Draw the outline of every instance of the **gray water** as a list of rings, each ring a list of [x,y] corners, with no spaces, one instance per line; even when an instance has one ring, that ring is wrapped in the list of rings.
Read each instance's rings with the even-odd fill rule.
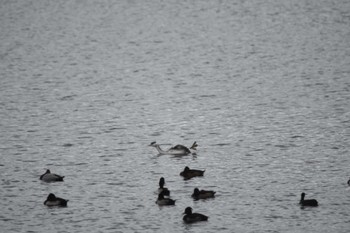
[[[80,1],[0,1],[0,154],[0,228],[2,232],[348,232],[350,225],[349,151],[350,143],[350,2],[346,0],[218,1],[127,1]],[[165,149],[177,144],[191,145],[195,140],[199,144],[197,156],[174,157],[166,155],[158,156],[156,150],[148,145],[155,140]],[[159,207],[155,204],[158,181],[161,176],[165,177],[166,184],[177,204],[172,207]],[[188,225],[182,223],[183,211],[188,206],[208,216],[210,221]],[[42,204],[50,192],[69,200],[67,208],[48,208]],[[195,187],[217,191],[216,199],[194,202],[190,196]],[[206,170],[204,177],[184,181],[179,175],[185,166]],[[63,183],[42,183],[38,177],[48,169],[66,177]],[[319,207],[302,209],[298,204],[301,191],[318,200]]]

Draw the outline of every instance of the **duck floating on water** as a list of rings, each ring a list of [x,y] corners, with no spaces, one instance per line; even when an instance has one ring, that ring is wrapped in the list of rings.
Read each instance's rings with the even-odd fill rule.
[[[217,192],[213,191],[205,190],[200,190],[197,188],[195,188],[193,194],[190,196],[196,200],[202,199],[213,198],[215,197],[215,193]]]
[[[205,170],[201,170],[191,169],[190,168],[186,166],[182,172],[181,171],[180,176],[183,176],[185,180],[190,179],[194,177],[201,176],[205,175],[204,174]]]
[[[187,207],[184,212],[185,216],[183,217],[183,221],[186,223],[193,223],[201,221],[207,221],[208,219],[208,217],[202,214],[198,213],[192,213],[192,209],[191,207]]]
[[[318,206],[318,204],[317,200],[313,199],[304,199],[305,197],[305,193],[303,193],[305,192],[301,193],[301,199],[299,203],[302,206],[314,206],[314,207]]]
[[[158,198],[156,202],[156,204],[161,205],[159,206],[170,205],[175,205],[175,201],[177,201],[169,198],[165,198],[163,193],[160,193],[158,196]]]
[[[155,142],[152,142],[149,146],[155,147],[160,155],[183,155],[196,154],[190,150],[196,150],[196,149],[198,145],[195,141],[190,148],[188,148],[185,146],[181,145],[177,145],[165,151],[160,148],[160,145]]]
[[[47,198],[47,199],[44,203],[44,205],[51,207],[55,206],[66,207],[67,205],[68,200],[58,197],[57,197],[52,193],[50,193]]]
[[[163,193],[165,197],[166,196],[169,196],[170,194],[170,192],[168,188],[164,187],[165,181],[164,177],[161,177],[159,181],[159,186],[158,193]]]
[[[64,176],[56,175],[58,174],[51,173],[49,169],[48,168],[44,174],[40,176],[40,180],[47,182],[50,182],[63,181]]]

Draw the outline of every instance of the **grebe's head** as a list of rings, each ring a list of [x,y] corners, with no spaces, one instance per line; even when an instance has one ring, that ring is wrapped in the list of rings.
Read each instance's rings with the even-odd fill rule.
[[[158,144],[157,145],[155,140],[154,142],[150,143],[149,146],[156,147]]]

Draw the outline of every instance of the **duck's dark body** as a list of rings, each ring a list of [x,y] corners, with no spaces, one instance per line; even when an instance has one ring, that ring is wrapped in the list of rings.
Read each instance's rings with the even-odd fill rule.
[[[56,175],[58,174],[51,173],[49,169],[47,169],[47,170],[44,174],[40,176],[40,180],[47,182],[56,182],[63,181],[64,176]]]
[[[186,166],[184,170],[180,174],[180,176],[183,176],[185,180],[186,179],[190,179],[194,177],[201,176],[203,176],[205,171],[206,170],[201,171],[203,170],[190,169],[190,168]]]
[[[66,207],[67,205],[68,200],[62,199],[64,198],[56,197],[54,194],[50,193],[47,198],[47,199],[44,203],[44,205],[52,207],[53,206],[55,206]]]
[[[191,195],[195,200],[202,199],[213,198],[215,197],[215,193],[217,192],[213,191],[205,190],[200,190],[197,188],[195,188],[193,194]]]
[[[169,198],[164,198],[163,192],[162,194],[161,192],[158,196],[158,198],[156,202],[156,204],[161,205],[159,206],[170,205],[175,205],[175,200],[173,200]]]
[[[193,223],[201,221],[207,221],[208,219],[208,217],[202,214],[198,213],[192,213],[192,209],[191,207],[187,207],[185,210],[185,216],[183,217],[183,221],[186,223]]]

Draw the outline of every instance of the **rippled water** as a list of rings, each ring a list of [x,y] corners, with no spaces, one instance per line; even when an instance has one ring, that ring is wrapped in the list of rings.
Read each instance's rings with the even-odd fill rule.
[[[294,1],[54,1],[1,1],[0,8],[0,120],[0,173],[0,230],[6,232],[347,232],[350,225],[349,215],[350,189],[346,183],[349,177],[350,117],[350,2],[325,0]],[[189,146],[195,141],[199,144],[197,156],[178,157],[158,156],[155,149],[146,145],[155,140],[165,148],[180,143]],[[177,206],[160,208],[155,204],[158,181],[161,176],[165,177],[166,183]],[[208,222],[186,225],[182,221],[182,213],[187,206],[210,217]],[[217,190],[217,198],[205,201],[193,201],[190,197],[194,187]],[[70,200],[67,208],[48,208],[42,204],[49,192]],[[64,183],[41,183],[38,178],[48,167],[53,172],[66,176]],[[179,175],[185,166],[206,170],[205,177],[184,181]],[[320,207],[302,209],[297,205],[302,191],[307,193],[307,198],[317,198]]]

